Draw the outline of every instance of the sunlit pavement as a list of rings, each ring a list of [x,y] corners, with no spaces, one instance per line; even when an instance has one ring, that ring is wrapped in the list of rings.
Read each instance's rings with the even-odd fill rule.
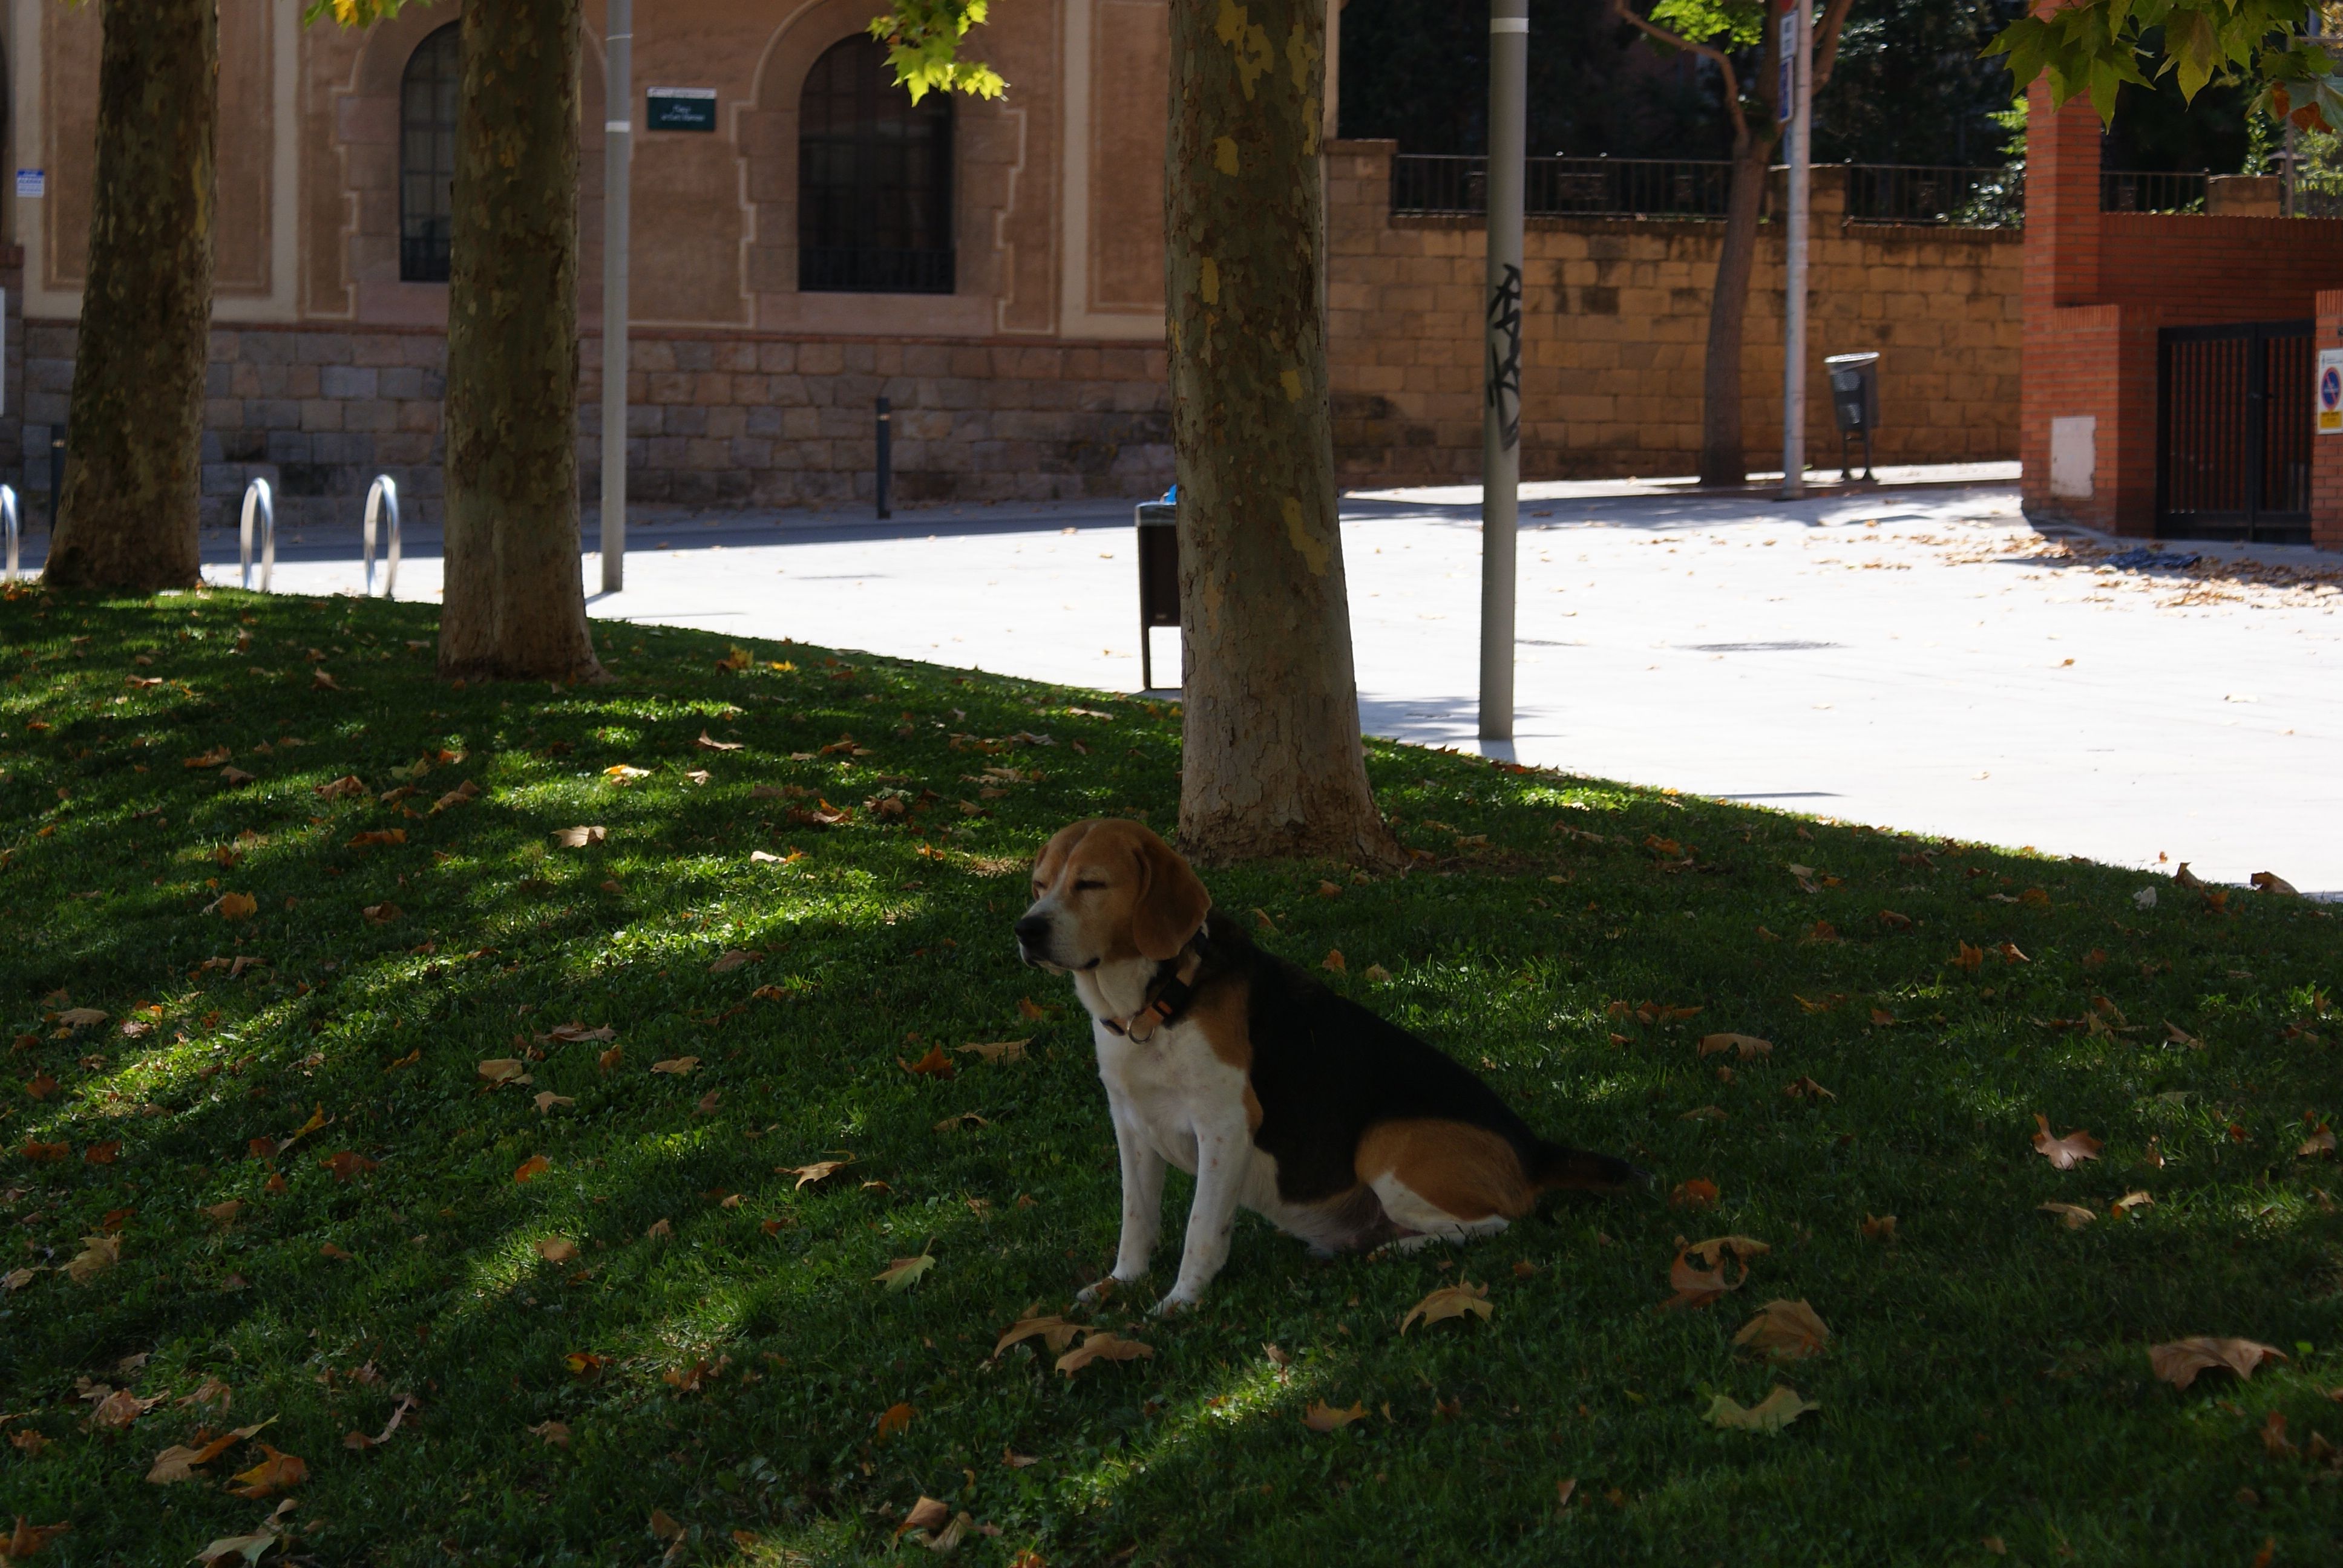
[[[2291,583],[2112,569],[2073,558],[2019,518],[2014,485],[1999,482],[1840,493],[1786,506],[1760,497],[1700,497],[1675,484],[1527,486],[1520,548],[1517,737],[1509,754],[1531,763],[1915,830],[2156,868],[2164,854],[2220,881],[2273,869],[2307,892],[2343,893],[2343,558],[2260,548],[2249,559],[2297,568]],[[1120,691],[1140,686],[1135,556],[1128,502],[919,510],[884,525],[839,513],[742,514],[636,524],[622,594],[598,595],[599,557],[583,561],[595,617],[850,648]],[[1366,492],[1345,498],[1343,533],[1364,729],[1375,734],[1474,749],[1480,572],[1477,494],[1470,489]],[[355,592],[359,586],[355,526],[283,538],[273,584],[279,592]],[[440,588],[437,538],[409,539],[397,597],[430,599]],[[206,542],[211,580],[236,581],[235,539]],[[1177,679],[1177,634],[1157,632],[1157,682]],[[632,639],[604,637],[604,652],[623,663]]]

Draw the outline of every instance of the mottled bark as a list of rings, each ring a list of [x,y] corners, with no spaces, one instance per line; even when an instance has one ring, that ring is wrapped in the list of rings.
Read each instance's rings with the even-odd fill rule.
[[[215,0],[104,0],[94,196],[88,261],[68,418],[70,459],[44,580],[62,586],[147,591],[196,583],[204,388],[213,278],[217,34]]]
[[[444,678],[600,678],[584,608],[577,477],[578,77],[581,24],[579,0],[498,0],[467,6],[462,16],[463,80],[458,110],[446,404],[446,574],[437,666]]]
[[[1363,767],[1333,473],[1322,290],[1323,199],[1321,151],[1325,0],[1172,0],[1171,103],[1166,163],[1167,278],[1179,522],[1185,716],[1180,830],[1184,850],[1209,862],[1285,855],[1387,860],[1398,852],[1375,808]]]
[[[1705,486],[1739,486],[1746,481],[1742,385],[1745,322],[1763,205],[1775,137],[1745,133],[1736,137],[1720,254],[1713,284],[1704,371],[1703,440],[1699,464],[1699,481]]]

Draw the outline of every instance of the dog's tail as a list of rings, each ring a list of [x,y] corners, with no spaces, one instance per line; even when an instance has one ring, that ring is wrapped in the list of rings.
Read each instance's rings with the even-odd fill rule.
[[[1534,1189],[1539,1192],[1564,1190],[1617,1192],[1651,1184],[1652,1175],[1624,1160],[1568,1147],[1540,1139],[1530,1163],[1529,1173]]]

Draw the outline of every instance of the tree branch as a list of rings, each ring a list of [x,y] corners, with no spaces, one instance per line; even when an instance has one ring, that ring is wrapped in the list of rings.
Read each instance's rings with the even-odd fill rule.
[[[1715,63],[1723,74],[1725,103],[1735,129],[1736,146],[1747,146],[1751,135],[1742,103],[1736,73],[1728,55],[1711,45],[1692,41],[1647,20],[1632,9],[1627,0],[1614,0],[1614,12],[1620,18],[1660,42]],[[1843,7],[1850,0],[1834,0]]]
[[[1839,49],[1844,25],[1853,0],[1828,0],[1822,21],[1815,60],[1813,68],[1812,87],[1817,93],[1825,85],[1832,73]]]

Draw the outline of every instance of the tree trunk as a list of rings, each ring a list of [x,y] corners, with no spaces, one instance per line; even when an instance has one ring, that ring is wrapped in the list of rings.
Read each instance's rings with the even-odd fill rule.
[[[1699,479],[1704,486],[1739,486],[1747,478],[1742,395],[1744,335],[1762,206],[1770,166],[1771,138],[1754,135],[1739,139],[1733,160],[1720,256],[1714,280],[1704,373],[1704,420]]]
[[[1172,0],[1171,106],[1166,160],[1167,282],[1181,564],[1184,729],[1180,831],[1184,850],[1209,862],[1288,855],[1392,860],[1399,851],[1380,818],[1365,779],[1336,507],[1322,290],[1323,196],[1320,152],[1325,0]]]
[[[437,669],[447,678],[601,678],[585,614],[578,528],[577,297],[580,0],[499,0],[465,7],[454,192],[446,419],[445,584]]]
[[[213,279],[217,31],[215,0],[103,0],[94,206],[68,420],[70,456],[44,580],[53,584],[146,592],[196,584],[205,379]]]

